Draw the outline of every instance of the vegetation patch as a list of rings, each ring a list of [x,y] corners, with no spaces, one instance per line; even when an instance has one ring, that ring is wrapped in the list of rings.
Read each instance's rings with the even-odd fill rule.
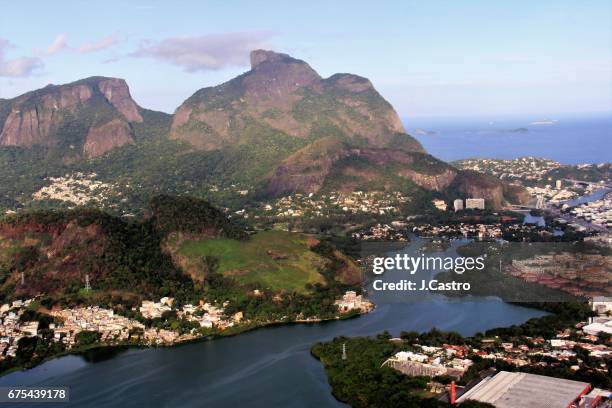
[[[251,236],[249,240],[241,241],[225,238],[201,240],[188,240],[182,243],[178,251],[178,255],[187,258],[189,263],[200,262],[207,257],[214,257],[218,259],[218,271],[226,276],[230,276],[240,283],[245,284],[260,284],[263,288],[275,291],[306,292],[306,285],[325,282],[319,271],[328,262],[325,258],[310,250],[307,235],[278,231],[264,231]]]

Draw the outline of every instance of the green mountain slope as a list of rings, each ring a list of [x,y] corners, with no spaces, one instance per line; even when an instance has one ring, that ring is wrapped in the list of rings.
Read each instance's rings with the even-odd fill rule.
[[[344,284],[355,284],[361,277],[359,268],[339,252],[317,253],[318,240],[303,234],[269,230],[249,237],[241,227],[228,219],[224,213],[203,200],[165,195],[156,197],[149,204],[146,218],[140,221],[128,221],[97,210],[80,209],[69,211],[27,211],[0,220],[0,301],[43,295],[57,301],[69,303],[104,303],[125,300],[132,303],[138,300],[172,296],[183,301],[203,298],[206,284],[212,285],[210,279],[217,279],[213,285],[220,294],[227,285],[227,291],[243,296],[255,288],[276,292],[310,294],[314,287],[341,290]],[[86,279],[91,283],[91,291],[84,291]],[[228,281],[218,282],[219,276],[223,276]]]

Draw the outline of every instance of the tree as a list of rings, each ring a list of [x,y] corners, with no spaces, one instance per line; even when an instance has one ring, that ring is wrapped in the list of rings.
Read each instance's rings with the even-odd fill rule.
[[[85,330],[80,332],[79,332],[75,337],[77,345],[81,346],[93,344],[99,341],[100,337],[100,333],[96,331],[93,331]]]

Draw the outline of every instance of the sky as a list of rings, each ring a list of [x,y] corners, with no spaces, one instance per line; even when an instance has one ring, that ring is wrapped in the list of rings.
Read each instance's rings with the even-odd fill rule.
[[[69,1],[37,2],[30,7],[15,1],[0,0],[0,98],[10,98],[51,83],[60,84],[95,75],[119,77],[127,80],[133,97],[142,107],[171,112],[198,89],[219,84],[249,69],[248,56],[250,49],[263,48],[286,53],[306,61],[324,77],[340,72],[348,72],[368,77],[383,96],[391,102],[402,117],[462,117],[518,115],[544,116],[556,113],[612,112],[612,0],[582,2],[557,0],[471,1],[272,1]]]

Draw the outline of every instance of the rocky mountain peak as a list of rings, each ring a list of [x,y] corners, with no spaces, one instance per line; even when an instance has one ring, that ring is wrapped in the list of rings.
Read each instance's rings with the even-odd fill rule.
[[[274,101],[284,104],[290,102],[285,98],[295,92],[300,88],[315,84],[322,80],[316,71],[305,62],[285,54],[266,50],[256,50],[251,52],[251,69],[244,78],[243,83],[249,92],[255,95],[258,103],[262,102],[260,97],[264,97],[274,104]]]
[[[183,140],[200,149],[211,150],[254,141],[246,129],[252,127],[254,123],[270,132],[282,132],[288,139],[295,138],[303,139],[309,137],[313,140],[333,134],[357,145],[370,145],[376,147],[387,147],[397,135],[405,131],[397,114],[392,107],[374,88],[368,79],[352,74],[338,74],[326,79],[322,78],[308,63],[283,53],[260,49],[250,52],[251,70],[219,86],[201,89],[177,109],[172,126],[171,138]],[[410,149],[423,150],[417,142],[410,144]],[[402,139],[411,139],[407,135]]]
[[[258,49],[259,50],[254,50],[250,53],[250,57],[251,69],[255,69],[263,63],[289,63],[293,62],[304,63],[303,61],[295,59],[288,55],[283,53],[279,53],[272,51],[268,50]]]
[[[127,83],[121,78],[91,77],[63,85],[48,85],[42,88],[2,102],[0,113],[0,145],[30,147],[37,145],[52,148],[66,146],[78,153],[80,149],[76,149],[75,141],[81,141],[84,155],[90,157],[98,156],[115,147],[128,143],[133,143],[133,133],[130,123],[143,121],[138,105],[132,100]],[[79,123],[78,127],[72,124]]]
[[[143,120],[136,104],[133,100],[130,94],[128,85],[124,79],[116,78],[105,78],[98,83],[98,89],[103,93],[105,97],[119,112],[123,114],[128,121],[133,122],[142,122]]]

